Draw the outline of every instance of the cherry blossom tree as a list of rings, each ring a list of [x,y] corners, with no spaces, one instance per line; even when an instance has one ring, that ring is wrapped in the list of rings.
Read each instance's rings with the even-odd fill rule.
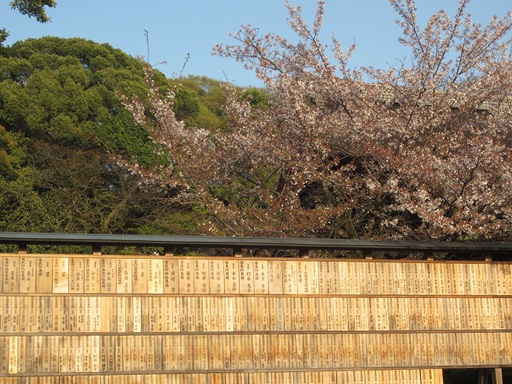
[[[161,172],[148,174],[148,180],[170,183],[182,189],[181,199],[198,204],[206,215],[204,233],[258,236],[301,236],[459,240],[468,239],[510,239],[512,224],[512,157],[511,149],[512,69],[508,35],[512,27],[511,13],[500,19],[494,18],[485,26],[474,23],[467,11],[469,0],[460,0],[454,16],[450,17],[443,11],[434,14],[423,27],[418,24],[414,0],[390,0],[403,32],[400,42],[410,49],[410,60],[388,69],[352,68],[349,64],[354,45],[345,50],[335,38],[327,45],[319,39],[324,15],[324,0],[318,0],[315,21],[309,26],[299,9],[286,2],[290,25],[296,36],[293,42],[272,33],[264,34],[252,26],[244,26],[232,37],[236,44],[215,46],[214,51],[218,56],[235,58],[264,82],[269,102],[255,104],[239,89],[227,86],[226,112],[229,122],[227,130],[216,132],[185,128],[172,112],[172,92],[164,101],[155,89],[151,96],[152,114],[149,121],[142,105],[134,101],[126,102],[141,123],[152,125],[153,138],[170,154],[171,165]]]

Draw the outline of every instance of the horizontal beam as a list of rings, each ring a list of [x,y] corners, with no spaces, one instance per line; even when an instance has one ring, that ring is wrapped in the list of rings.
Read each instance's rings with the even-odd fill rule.
[[[252,249],[287,249],[310,250],[339,250],[373,252],[419,252],[430,253],[437,252],[460,253],[474,253],[500,255],[510,255],[512,260],[512,243],[508,242],[428,242],[406,241],[383,241],[340,239],[297,238],[267,238],[243,237],[176,236],[134,235],[100,234],[41,233],[16,233],[0,232],[0,244],[16,244],[20,246],[33,245],[86,245],[98,247],[105,246],[124,246],[157,247],[221,248]]]

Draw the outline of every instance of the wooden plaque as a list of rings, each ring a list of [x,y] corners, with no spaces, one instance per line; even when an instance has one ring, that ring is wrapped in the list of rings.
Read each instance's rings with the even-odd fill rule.
[[[309,288],[310,286],[310,293],[313,294],[318,294],[319,292],[319,262],[317,261],[311,261],[308,266],[308,271],[309,273],[308,280],[310,283]]]
[[[36,259],[29,257],[20,257],[19,264],[19,270],[20,288],[19,286],[20,293],[31,293],[36,292]]]
[[[85,293],[101,293],[101,266],[100,259],[94,258],[85,258]]]
[[[100,337],[97,335],[96,335],[88,337],[92,340],[90,340],[91,348],[91,371],[96,373],[100,371]]]
[[[100,270],[101,268],[100,284],[101,288],[101,293],[116,293],[117,289],[117,280],[116,276],[117,264],[116,260],[111,258],[101,259]]]
[[[380,278],[376,272],[376,267],[377,267],[376,263],[372,261],[365,262],[364,274],[366,275],[366,281],[362,288],[362,292],[368,294],[379,294]]]
[[[179,357],[183,359],[180,362],[182,366],[183,366],[185,370],[191,370],[193,367],[192,346],[193,340],[192,336],[183,336],[179,341],[179,350],[183,352]]]
[[[162,335],[162,351],[163,357],[162,362],[163,370],[168,371],[176,369],[176,360],[174,357],[176,350],[175,346],[175,342],[176,338],[174,336],[166,335]]]
[[[110,338],[107,336],[103,336],[105,337],[99,337],[99,344],[100,342],[99,351],[99,372],[105,373],[105,372],[109,371],[110,359],[111,358],[109,348],[109,342]]]
[[[178,260],[172,259],[166,259],[162,262],[164,262],[164,294],[177,294],[179,291],[179,264]]]
[[[289,349],[290,339],[292,335],[288,334],[282,334],[278,336],[275,337],[278,339],[279,345],[278,349],[279,351],[280,360],[279,362],[281,367],[286,368],[290,368],[290,360]]]
[[[117,332],[121,334],[126,332],[126,321],[127,301],[132,299],[128,297],[118,297],[117,296],[116,301],[117,304],[115,309],[117,322],[116,321],[116,326]]]
[[[132,259],[132,285],[133,293],[148,293],[148,287],[149,277],[148,266],[149,260],[145,259]]]
[[[84,293],[84,288],[85,290],[84,283],[85,273],[84,260],[81,258],[77,258],[73,257],[69,259],[69,293]]]
[[[283,294],[297,294],[297,285],[298,287],[297,278],[297,261],[282,261],[283,267]]]
[[[209,330],[215,332],[220,331],[220,327],[222,326],[220,323],[220,316],[221,308],[219,308],[220,298],[216,297],[212,297],[208,300],[210,301],[209,309],[210,313],[209,320]]]
[[[84,300],[85,312],[84,331],[90,333],[91,331],[92,333],[95,326],[95,319],[97,315],[96,313],[96,309],[94,304],[95,300],[95,297],[84,297],[80,299]]]
[[[299,300],[300,309],[299,310],[301,315],[300,318],[301,323],[299,326],[299,330],[313,330],[314,326],[312,320],[312,312],[311,303],[312,299],[309,295]]]
[[[371,282],[371,266],[374,262],[365,262],[363,263],[354,263],[355,270],[356,274],[356,278],[355,283],[357,287],[356,293],[363,294],[368,294],[372,292],[370,292]]]
[[[209,264],[208,260],[194,260],[194,292],[198,294],[206,294],[210,293],[210,283]]]
[[[419,292],[424,295],[429,293],[428,280],[428,275],[427,264],[424,262],[420,262],[416,263],[416,268],[417,274],[419,281]]]
[[[20,323],[20,327],[22,332],[38,332],[38,313],[44,313],[40,307],[39,309],[39,298],[35,297],[27,297],[22,299],[21,306]],[[1,307],[1,301],[0,303],[0,309]]]
[[[209,284],[210,282],[209,292],[212,294],[225,294],[224,266],[224,262],[221,260],[209,260],[209,271],[210,275]]]
[[[79,336],[75,338],[73,360],[70,364],[70,369],[74,372],[91,372],[91,351],[90,338],[86,336]]]
[[[36,292],[41,293],[48,293],[52,292],[52,285],[53,287],[52,280],[53,273],[52,266],[52,262],[50,258],[43,258],[41,257],[36,259],[37,268],[36,283]]]
[[[282,294],[284,291],[283,282],[283,261],[278,261],[270,260],[267,262],[268,278],[268,286],[269,292],[272,292],[274,294]]]
[[[347,262],[344,266],[340,262],[338,266],[339,271],[333,271],[336,273],[342,274],[346,277],[344,281],[351,282],[349,285],[348,282],[344,288],[347,294],[360,294],[361,292],[359,271],[358,265],[353,262]],[[339,291],[335,286],[333,293],[338,293]],[[338,284],[337,279],[336,277],[335,284]]]
[[[298,294],[303,295],[304,295],[306,291],[305,286],[306,286],[305,279],[305,271],[307,262],[301,261],[295,261],[296,267],[296,283],[297,287],[296,289]]]
[[[117,259],[116,264],[117,264],[116,269],[116,279],[117,283],[116,292],[120,294],[132,293],[132,261],[129,259]]]
[[[310,322],[311,326],[310,327],[311,330],[321,330],[322,328],[320,308],[320,299],[316,297],[315,297],[308,300],[309,304],[309,308]]]
[[[493,278],[488,282],[491,286],[492,292],[495,294],[500,295],[507,294],[507,285],[510,286],[510,275],[504,274],[502,272],[502,268],[494,267],[492,274]]]
[[[219,357],[222,345],[218,336],[215,337],[213,342],[209,345],[209,340],[208,336],[204,335],[200,335],[194,339],[194,346],[196,346],[196,353],[193,354],[196,366],[194,368],[203,370],[214,369],[219,366]],[[210,368],[210,357],[214,357],[211,360],[213,366]]]
[[[238,297],[236,303],[237,301],[237,305],[235,305],[235,312],[238,319],[235,323],[239,324],[239,329],[243,331],[248,331],[250,326],[249,325],[249,316],[250,316],[248,312],[248,302],[247,298]]]
[[[225,294],[235,294],[240,293],[240,289],[239,266],[239,261],[234,259],[230,260],[224,260],[224,266]]]
[[[330,271],[329,275],[330,277],[328,287],[329,293],[336,294],[345,294],[353,292],[354,279],[350,275],[350,270],[353,268],[349,268],[350,262],[328,262],[330,266]]]
[[[179,332],[180,330],[180,313],[182,309],[181,308],[181,298],[179,297],[174,297],[170,298],[170,302],[167,304],[171,305],[172,309],[172,327],[171,331],[174,332]],[[205,323],[206,321],[206,316],[205,318]]]
[[[133,364],[132,355],[136,355],[139,353],[137,352],[135,342],[131,341],[135,338],[132,336],[124,336],[120,338],[122,347],[121,351],[122,359],[122,370],[120,371],[124,371],[131,372],[133,369]]]
[[[240,293],[253,294],[254,292],[254,261],[250,260],[239,260],[239,273],[240,289]]]
[[[328,263],[327,262],[319,261],[318,264],[318,293],[320,294],[324,294],[328,293],[328,288],[327,281],[328,271],[330,268]]]
[[[153,294],[164,294],[164,261],[161,259],[148,259],[148,293]]]
[[[186,302],[186,310],[187,316],[184,320],[186,324],[184,329],[188,332],[194,332],[198,331],[198,327],[196,327],[196,321],[198,309],[196,306],[196,299],[193,297],[185,297],[183,302]]]
[[[133,336],[135,337],[130,337],[131,347],[132,348],[131,355],[132,362],[131,363],[131,370],[136,371],[144,371],[146,368],[146,347],[145,336]]]
[[[179,261],[179,292],[182,294],[187,294],[194,293],[194,286],[195,288],[194,279],[194,264],[193,260],[183,260],[183,259]]]
[[[250,366],[246,363],[246,359],[250,359],[249,353],[248,349],[245,349],[241,335],[227,335],[222,337],[221,343],[225,349],[219,353],[224,365],[223,368],[228,366],[232,369],[242,369],[246,366]],[[252,340],[251,343],[252,346]]]
[[[304,262],[299,261],[297,264],[298,270],[298,276],[297,274],[298,282],[298,286],[297,290],[299,294],[308,295],[313,293],[313,285],[316,284],[318,277],[313,271],[312,265],[316,263],[310,261]]]
[[[101,332],[102,330],[102,312],[101,303],[100,305],[101,298],[97,296],[92,298],[90,299],[92,299],[90,303],[91,307],[91,332]],[[108,323],[104,325],[108,328]],[[107,321],[109,320],[104,320]]]
[[[112,329],[112,323],[116,324],[117,322],[112,314],[115,312],[114,307],[114,297],[100,297],[99,300],[98,308],[100,324],[99,328],[101,332],[110,332]]]
[[[125,316],[124,321],[126,332],[133,332],[134,328],[134,319],[133,302],[132,297],[127,297],[124,310]],[[143,330],[148,332],[149,322],[148,324],[149,318],[148,320],[149,313],[146,311],[142,310],[146,317],[144,325],[147,328]],[[142,301],[147,299],[144,296],[141,300],[141,306],[143,306]],[[143,319],[141,323],[144,321]]]
[[[57,257],[53,259],[53,293],[68,293],[69,286],[68,275],[68,257]]]
[[[223,351],[225,349],[224,344],[224,338],[221,336],[214,335],[216,336],[205,336],[204,344],[207,351],[206,353],[207,359],[204,359],[207,364],[208,369],[215,370],[222,369],[224,365],[223,356],[224,358]]]
[[[256,331],[264,331],[270,328],[270,316],[269,299],[266,297],[260,297],[256,299],[256,303],[258,311],[259,316],[257,318]]]
[[[507,324],[511,324],[512,322],[512,304],[510,300],[500,300],[502,304],[503,311],[502,313],[503,321]]]
[[[502,294],[505,295],[512,295],[512,264],[505,264],[501,265],[500,270],[503,276],[508,276],[508,278],[503,279],[504,284],[503,287]]]
[[[231,368],[231,338],[227,337],[223,337],[221,338],[222,340],[223,346],[220,352],[221,352],[221,360],[222,366],[221,364],[220,369],[229,369],[230,366]]]
[[[268,266],[268,262],[265,260],[255,260],[254,263],[254,290],[255,294],[269,294],[269,285]]]
[[[20,281],[19,280],[19,257],[4,257],[3,260],[3,293],[14,293],[19,292]]]

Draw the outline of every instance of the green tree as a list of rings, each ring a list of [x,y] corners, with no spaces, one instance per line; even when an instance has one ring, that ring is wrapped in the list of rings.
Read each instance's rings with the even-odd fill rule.
[[[46,13],[45,7],[56,7],[56,0],[14,0],[10,2],[11,8],[17,10],[22,14],[30,17],[34,17],[38,22],[43,23],[50,21],[50,17]],[[9,34],[5,29],[0,29],[0,45],[5,41]]]
[[[51,232],[55,230],[55,218],[49,213],[48,208],[41,197],[33,188],[33,179],[35,170],[30,168],[25,168],[19,174],[17,180],[8,180],[0,177],[0,230],[4,231]]]
[[[6,131],[4,127],[0,125],[0,178],[3,178],[7,180],[13,180],[17,178],[17,172],[24,156],[23,152],[18,148],[18,144],[16,139],[13,135]]]
[[[131,113],[121,104],[120,97],[145,99],[149,93],[141,61],[107,45],[81,39],[64,39],[53,37],[18,42],[0,51],[0,225],[0,231],[39,231],[125,233],[171,233],[194,234],[200,212],[187,204],[177,204],[170,198],[177,193],[175,188],[167,185],[157,188],[146,188],[142,178],[130,171],[115,165],[112,158],[136,159],[146,170],[167,163],[166,157],[160,154],[145,128],[134,122]],[[188,95],[195,103],[196,112],[199,99],[194,87],[190,86],[180,93],[180,104],[185,106]],[[161,95],[174,86],[161,73],[156,73],[156,84]]]
[[[119,93],[131,97],[145,97],[147,89],[141,64],[138,60],[106,44],[99,44],[82,39],[64,39],[53,37],[46,37],[41,39],[30,39],[4,48],[0,60],[2,70],[0,76],[0,122],[11,132],[17,132],[28,137],[83,149],[96,147],[114,151],[126,157],[138,159],[145,166],[160,161],[159,156],[155,154],[155,146],[149,138],[146,130],[134,122],[119,100]],[[167,80],[162,76],[159,82],[163,89],[167,88]]]

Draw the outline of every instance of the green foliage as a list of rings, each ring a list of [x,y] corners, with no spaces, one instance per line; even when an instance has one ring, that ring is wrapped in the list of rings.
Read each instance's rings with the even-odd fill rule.
[[[47,37],[15,43],[0,50],[0,185],[0,231],[45,231],[91,233],[197,234],[204,214],[197,205],[180,203],[173,199],[178,193],[175,187],[145,188],[140,177],[114,164],[112,155],[121,156],[148,169],[167,164],[168,160],[150,138],[147,129],[135,123],[132,116],[121,103],[120,96],[148,103],[148,88],[142,63],[107,44],[99,44],[79,38],[67,39]],[[177,116],[191,129],[199,127],[212,131],[224,130],[227,125],[223,110],[225,83],[203,77],[190,77],[178,80],[168,80],[160,72],[154,71],[154,80],[159,92],[163,95],[170,89],[175,91],[174,109]],[[251,97],[259,103],[263,102],[258,90],[250,90]],[[235,186],[229,198],[237,199]]]
[[[97,147],[114,151],[146,165],[163,161],[155,152],[155,148],[144,129],[136,124],[120,103],[118,95],[123,94],[129,97],[146,97],[147,89],[141,63],[137,60],[106,44],[99,44],[82,39],[63,39],[52,37],[47,37],[40,39],[30,39],[5,48],[0,63],[0,123],[13,132],[19,132],[28,137],[83,149]],[[161,80],[162,87],[166,87],[166,82]]]
[[[179,120],[189,120],[195,117],[199,114],[200,107],[199,106],[199,97],[196,92],[183,86],[178,86],[175,92],[175,99],[174,108],[176,116]]]
[[[55,7],[57,3],[53,0],[13,0],[10,4],[13,9],[17,9],[21,14],[36,18],[37,21],[43,23],[48,22],[51,18],[46,14],[45,7]]]
[[[247,100],[249,100],[251,106],[255,107],[268,106],[269,104],[269,97],[267,93],[265,90],[257,88],[252,87],[245,90],[242,95],[242,99]]]
[[[34,169],[26,168],[19,173],[17,180],[8,180],[0,177],[0,230],[5,231],[50,232],[55,229],[55,219],[47,209],[44,201],[41,197],[33,188]]]
[[[13,180],[17,178],[17,171],[25,155],[18,147],[17,139],[13,135],[6,131],[4,127],[0,125],[0,178],[4,178],[7,180]]]
[[[0,47],[5,40],[6,40],[9,35],[9,33],[3,28],[1,29],[0,30]]]
[[[50,21],[50,17],[46,13],[45,7],[55,7],[57,3],[53,0],[14,0],[10,2],[11,8],[16,10],[22,14],[30,17],[34,17],[38,22],[43,23]],[[0,47],[7,38],[10,34],[4,29],[0,29]]]
[[[203,214],[196,206],[177,203],[172,197],[177,194],[176,188],[165,186],[161,188],[144,188],[140,177],[114,164],[111,155],[120,155],[149,169],[167,163],[166,157],[159,152],[145,128],[135,123],[132,116],[124,107],[120,100],[120,95],[147,103],[148,89],[142,63],[107,44],[99,44],[81,39],[65,39],[46,37],[17,43],[0,51],[0,213],[0,231],[46,231],[88,233],[111,233],[196,234]],[[170,89],[176,89],[176,112],[191,128],[198,126],[214,130],[221,128],[225,123],[221,110],[223,99],[222,83],[206,78],[187,78],[179,82],[167,80],[161,73],[155,71],[155,82],[162,95]],[[37,248],[45,252],[55,249]],[[81,248],[72,251],[84,252]]]
[[[187,126],[204,128],[211,131],[214,131],[225,128],[227,119],[224,114],[223,107],[225,100],[225,83],[205,77],[194,76],[172,81],[171,84],[178,87],[175,96],[174,105],[173,109],[178,119],[184,121]]]

